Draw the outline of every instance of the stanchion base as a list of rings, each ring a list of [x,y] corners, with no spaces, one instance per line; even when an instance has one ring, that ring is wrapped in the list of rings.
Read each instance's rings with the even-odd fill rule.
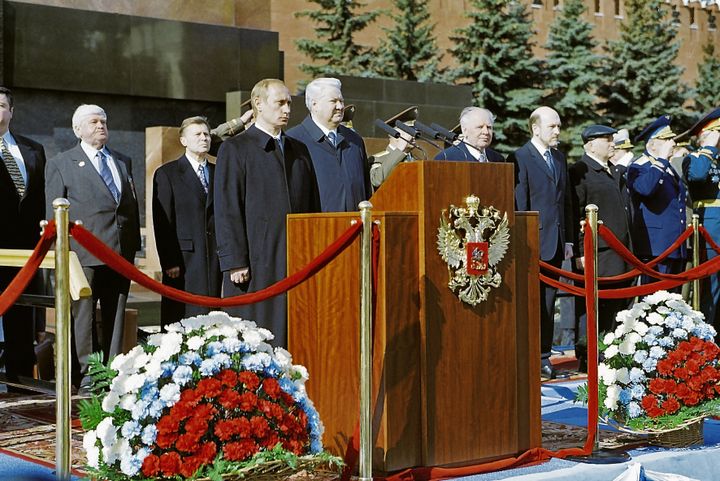
[[[570,456],[563,459],[570,461],[589,464],[617,464],[629,461],[632,457],[625,451],[619,450],[595,449],[590,455],[584,456]]]

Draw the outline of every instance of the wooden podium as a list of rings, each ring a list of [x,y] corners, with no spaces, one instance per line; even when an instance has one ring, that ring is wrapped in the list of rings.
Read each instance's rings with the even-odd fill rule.
[[[375,405],[373,466],[380,473],[416,466],[460,466],[511,456],[540,445],[538,226],[537,213],[513,213],[513,165],[431,161],[400,164],[370,200],[380,228],[380,251],[375,319],[373,378]],[[311,376],[307,387],[325,425],[324,446],[337,454],[343,454],[359,414],[358,378],[359,284],[359,241],[354,244],[312,279],[289,292],[289,348],[296,362],[306,365]],[[462,303],[448,287],[448,270],[437,251],[436,242],[441,212],[452,204],[461,205],[470,193],[479,196],[481,205],[492,205],[508,216],[512,245],[499,265],[503,284],[492,290],[489,299],[475,307]],[[316,256],[359,217],[356,213],[292,215],[288,217],[288,272],[294,272]]]

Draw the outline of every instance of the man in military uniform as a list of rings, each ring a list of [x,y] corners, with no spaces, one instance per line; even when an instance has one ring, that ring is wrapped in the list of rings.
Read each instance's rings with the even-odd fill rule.
[[[718,148],[720,141],[720,107],[705,116],[686,132],[677,137],[692,136],[696,138],[697,150],[686,155],[683,161],[683,170],[695,211],[700,217],[700,221],[716,243],[720,241],[720,172]],[[720,300],[720,275],[716,273],[709,276],[709,285],[705,285],[702,291],[701,309],[708,323],[714,323],[717,329],[716,316],[717,305]],[[712,259],[718,255],[710,245],[706,245],[705,251],[708,259]]]
[[[385,122],[389,127],[394,129],[399,133],[399,137],[395,137],[389,136],[389,140],[388,147],[384,150],[373,155],[369,158],[370,168],[370,178],[373,189],[376,190],[400,162],[416,160],[411,153],[416,146],[415,139],[405,131],[395,128],[395,122],[400,121],[407,125],[412,126],[417,118],[418,114],[417,106],[413,106],[408,108],[386,120]]]
[[[627,170],[627,182],[634,208],[632,239],[636,254],[643,262],[647,262],[663,253],[686,229],[685,205],[686,201],[686,190],[679,174],[671,165],[669,160],[675,145],[675,134],[670,127],[671,116],[663,115],[650,124],[643,132],[634,139],[636,143],[642,140],[646,141],[645,151],[641,156],[630,164]],[[684,244],[655,266],[660,273],[678,273],[682,271],[686,254],[686,248]],[[647,283],[654,281],[651,276],[643,276],[641,283]]]
[[[630,141],[628,129],[620,129],[613,135],[614,147],[614,153],[610,161],[616,166],[620,165],[626,167],[630,164],[634,156],[632,150],[634,146]]]

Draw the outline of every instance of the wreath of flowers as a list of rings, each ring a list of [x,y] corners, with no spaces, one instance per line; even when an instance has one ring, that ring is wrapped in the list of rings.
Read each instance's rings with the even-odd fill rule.
[[[266,342],[274,337],[268,329],[258,328],[254,322],[233,318],[222,312],[214,312],[207,315],[186,319],[167,327],[167,333],[152,334],[146,343],[114,358],[108,366],[103,366],[98,355],[93,358],[90,372],[96,397],[81,404],[81,420],[86,431],[83,442],[90,471],[103,479],[148,479],[209,476],[214,479],[220,474],[240,472],[249,464],[281,458],[293,464],[301,457],[316,457],[321,462],[337,463],[337,459],[323,452],[321,440],[323,426],[304,386],[309,374],[303,366],[293,365],[290,353],[282,348],[273,348]]]
[[[615,331],[606,334],[600,343],[603,361],[598,368],[601,415],[635,430],[656,430],[673,429],[693,419],[720,412],[720,372],[718,368],[720,350],[713,340],[716,333],[715,329],[704,321],[703,313],[692,310],[679,294],[658,291],[635,304],[631,309],[619,312],[616,317],[619,324]]]

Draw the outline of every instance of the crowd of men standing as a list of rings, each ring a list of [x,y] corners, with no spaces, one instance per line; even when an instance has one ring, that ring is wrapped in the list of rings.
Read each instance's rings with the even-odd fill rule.
[[[344,104],[340,80],[322,77],[309,83],[304,94],[308,115],[300,124],[287,130],[292,101],[289,89],[279,79],[260,80],[251,91],[252,117],[244,132],[221,143],[215,165],[207,160],[211,147],[211,128],[203,117],[190,117],[181,123],[179,141],[186,150],[181,157],[158,168],[153,177],[152,217],[164,283],[195,294],[230,297],[262,289],[286,277],[286,214],[294,213],[352,211],[377,188],[399,162],[414,160],[415,140],[405,134],[391,137],[387,149],[368,157],[362,137],[343,124]],[[685,231],[687,190],[707,230],[720,240],[720,168],[717,163],[720,138],[720,109],[712,112],[682,135],[696,137],[697,149],[682,157],[681,171],[672,166],[676,136],[666,115],[657,119],[634,139],[646,143],[643,154],[629,162],[630,137],[608,125],[589,125],[582,133],[585,154],[569,166],[558,142],[563,121],[551,107],[538,107],[529,117],[530,140],[506,158],[491,148],[495,116],[488,109],[469,107],[460,112],[461,139],[436,155],[435,160],[482,162],[512,162],[515,166],[515,209],[540,212],[540,259],[556,266],[573,257],[576,270],[585,269],[580,224],[587,204],[597,204],[604,226],[645,262],[664,252]],[[140,247],[139,211],[129,158],[109,147],[108,114],[98,105],[79,105],[71,119],[78,144],[46,162],[42,146],[8,130],[13,111],[12,92],[0,87],[0,129],[3,164],[0,168],[5,225],[17,226],[0,236],[0,248],[33,248],[39,237],[38,221],[53,216],[51,201],[62,196],[70,201],[70,219],[82,219],[86,228],[131,263]],[[81,390],[89,387],[88,355],[101,349],[106,358],[120,353],[129,282],[73,242],[94,297],[72,303],[74,382]],[[30,375],[26,368],[33,365],[33,329],[21,307],[14,307],[3,316],[7,375]],[[273,331],[276,345],[286,346],[286,300],[283,294],[269,300],[228,310]],[[553,337],[556,289],[541,283],[541,350],[545,375],[553,375],[549,359]],[[599,276],[612,276],[630,270],[621,257],[601,241],[599,245]],[[162,299],[162,325],[208,310]],[[600,331],[612,330],[615,315],[628,301],[602,300],[600,306]],[[704,293],[703,310],[712,323],[720,296],[720,282],[715,274]],[[657,266],[660,272],[675,273],[682,271],[687,251],[682,244]],[[15,270],[0,269],[0,288],[6,287]],[[718,255],[708,247],[707,258]],[[94,316],[99,302],[100,318]]]

